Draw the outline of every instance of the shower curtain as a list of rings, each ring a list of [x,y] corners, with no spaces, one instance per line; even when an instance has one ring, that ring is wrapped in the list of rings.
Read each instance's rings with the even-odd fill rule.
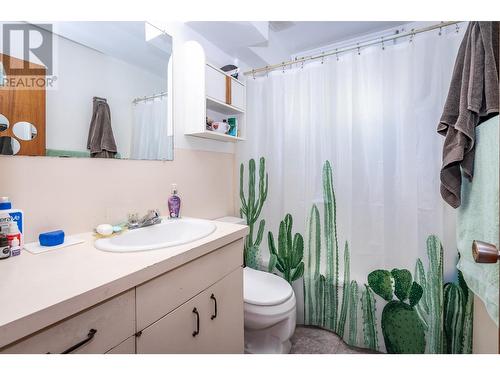
[[[171,128],[168,125],[168,114],[167,95],[164,96],[143,100],[133,104],[134,120],[132,129],[131,150],[131,159],[158,160],[172,160],[173,136]]]
[[[436,130],[446,96],[457,51],[465,29],[463,24],[458,32],[454,29],[425,33],[393,43],[371,47],[305,65],[277,71],[247,81],[247,141],[238,146],[237,157],[243,168],[241,178],[242,215],[252,224],[252,237],[245,243],[247,265],[278,274],[291,282],[297,297],[297,322],[324,327],[338,333],[348,344],[393,353],[437,353],[470,352],[470,322],[471,296],[456,275],[455,212],[442,201],[439,192],[439,174],[441,163],[442,141]],[[259,173],[269,179],[267,192],[263,178],[259,186]],[[402,322],[406,333],[397,331],[398,322]],[[254,168],[256,175],[253,188],[250,179]],[[453,305],[459,297],[461,311]],[[262,203],[261,211],[250,204]],[[255,198],[250,200],[251,190],[255,191]]]

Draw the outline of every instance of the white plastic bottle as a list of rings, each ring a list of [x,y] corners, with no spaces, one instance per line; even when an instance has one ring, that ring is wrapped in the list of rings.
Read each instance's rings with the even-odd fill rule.
[[[9,238],[10,236],[9,243],[15,236],[20,244],[15,245],[21,250],[24,245],[24,237],[23,233],[25,232],[24,221],[24,214],[22,210],[17,209],[13,209],[9,198],[5,197],[0,197],[0,233],[8,237]],[[18,255],[18,252],[15,254]]]

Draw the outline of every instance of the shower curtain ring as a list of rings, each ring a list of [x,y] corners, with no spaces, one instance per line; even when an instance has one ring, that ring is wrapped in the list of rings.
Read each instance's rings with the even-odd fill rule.
[[[325,63],[324,62],[324,52],[322,52],[321,55],[322,55],[321,60],[321,64]]]
[[[359,56],[360,54],[360,47],[358,42],[357,44],[357,52]]]
[[[382,50],[385,50],[384,37],[382,37],[381,40],[382,40],[381,45],[382,46]]]
[[[442,27],[439,27],[439,31],[438,35],[441,36],[442,34]]]
[[[412,29],[411,31],[410,40],[409,38],[409,43],[412,43],[413,41],[413,39],[415,35],[414,29]]]
[[[456,31],[455,29],[456,33],[459,33],[460,27],[458,23],[456,25],[455,23],[456,29]]]
[[[336,54],[336,60],[339,61],[338,47],[337,49],[336,47],[335,52],[336,50],[335,56]]]
[[[284,75],[285,71],[285,62],[282,62],[282,72]]]
[[[256,79],[255,74],[255,69],[252,69],[252,74],[254,81]]]

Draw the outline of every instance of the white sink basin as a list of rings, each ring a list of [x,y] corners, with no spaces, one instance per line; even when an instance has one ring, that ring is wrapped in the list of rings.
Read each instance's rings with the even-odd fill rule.
[[[207,220],[182,218],[183,219],[171,219],[162,218],[162,223],[147,227],[137,229],[129,230],[123,233],[112,237],[95,240],[95,247],[100,250],[114,252],[127,252],[146,251],[175,246],[191,242],[206,237],[215,231],[216,227],[215,223]]]

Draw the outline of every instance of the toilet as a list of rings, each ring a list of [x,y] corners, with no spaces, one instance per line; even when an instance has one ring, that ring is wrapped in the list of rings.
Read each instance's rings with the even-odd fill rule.
[[[296,301],[292,286],[282,278],[273,274],[244,267],[244,320],[245,352],[255,354],[282,354],[289,353],[291,348],[290,339],[295,330],[296,320]]]
[[[245,353],[260,354],[282,354],[289,353],[291,348],[290,339],[295,331],[296,319],[296,301],[294,292],[289,283],[277,275],[245,267],[244,272],[244,329]],[[237,217],[224,217],[216,220],[245,225],[245,220]]]

